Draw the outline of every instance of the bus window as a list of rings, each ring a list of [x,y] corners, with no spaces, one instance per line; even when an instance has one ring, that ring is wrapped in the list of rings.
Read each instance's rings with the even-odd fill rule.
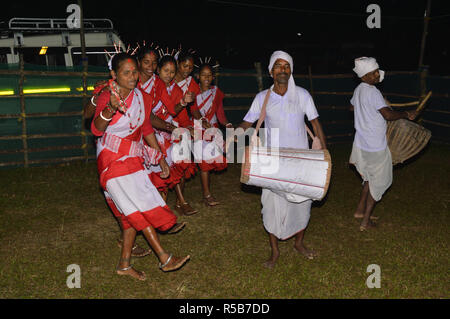
[[[0,50],[0,64],[6,64],[8,63],[7,58],[7,54],[9,54],[11,53],[11,49],[8,47],[1,47]]]
[[[20,51],[23,55],[25,64],[26,63],[38,65],[55,66],[65,66],[65,61],[64,54],[67,53],[67,48],[61,47],[51,47],[47,48],[45,54],[40,54],[41,50],[41,47],[33,47],[29,48],[21,48]],[[19,52],[15,52],[16,54]]]

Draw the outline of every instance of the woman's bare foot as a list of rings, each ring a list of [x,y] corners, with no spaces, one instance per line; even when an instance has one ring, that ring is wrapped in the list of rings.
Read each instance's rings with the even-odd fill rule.
[[[116,270],[117,274],[122,275],[128,275],[141,281],[145,281],[146,279],[146,277],[145,272],[135,270],[131,265],[130,266],[122,268],[119,268]]]

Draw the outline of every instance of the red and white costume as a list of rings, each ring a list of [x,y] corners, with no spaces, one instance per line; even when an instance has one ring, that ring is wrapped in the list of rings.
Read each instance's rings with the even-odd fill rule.
[[[133,89],[125,100],[127,108],[125,115],[117,111],[104,132],[98,130],[92,121],[91,128],[93,135],[98,136],[97,143],[97,163],[101,186],[104,191],[105,197],[115,216],[121,220],[123,229],[134,228],[139,231],[150,225],[162,231],[168,230],[175,225],[177,218],[163,200],[144,169],[144,165],[157,164],[163,154],[147,146],[142,138],[154,132],[149,119],[153,100],[149,95],[143,94],[141,90]],[[96,113],[94,119],[98,117],[105,107],[110,98],[111,93],[104,90],[97,99]]]
[[[156,74],[153,74],[145,83],[141,83],[141,81],[138,81],[138,85],[137,86],[144,92],[148,94],[149,94],[152,99],[153,103],[157,102],[156,101],[156,83],[159,78]]]
[[[147,171],[153,184],[161,191],[165,191],[167,187],[172,188],[181,181],[181,177],[190,178],[196,171],[193,163],[190,160],[190,153],[185,155],[189,157],[183,161],[174,161],[172,157],[173,149],[179,147],[180,141],[175,139],[170,133],[161,130],[155,129],[155,135],[162,152],[165,154],[167,162],[170,168],[170,177],[163,180],[160,176],[161,170],[159,165],[153,165]],[[175,107],[180,101],[183,96],[182,90],[173,81],[168,87],[159,77],[155,76],[155,80],[152,86],[141,85],[145,92],[155,97],[154,106],[152,110],[153,114],[165,121],[179,127],[179,123],[174,121],[175,111]]]
[[[196,81],[191,77],[193,76],[188,76],[187,78],[177,83],[177,84],[183,92],[183,96],[188,92],[194,92],[196,96],[197,95],[200,94],[200,88]],[[181,127],[192,127],[193,123],[192,119],[190,119],[186,108],[184,108],[174,119],[174,121],[178,123],[180,128]]]
[[[208,131],[203,130],[202,140],[196,140],[194,144],[194,157],[199,166],[202,171],[209,171],[214,170],[219,171],[225,169],[227,166],[226,159],[223,155],[223,140],[221,132],[219,130],[219,121],[222,125],[226,125],[228,122],[225,115],[223,107],[223,102],[224,94],[217,86],[211,86],[211,88],[197,95],[194,103],[191,107],[191,111],[198,110],[204,119],[205,118],[214,129],[214,130],[209,129]]]

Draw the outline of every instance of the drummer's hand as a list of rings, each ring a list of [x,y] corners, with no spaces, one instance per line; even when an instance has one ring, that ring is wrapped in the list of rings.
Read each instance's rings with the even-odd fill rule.
[[[160,174],[160,177],[163,179],[168,178],[170,174],[170,170],[168,165],[164,158],[162,158],[159,163],[160,167],[162,171]]]
[[[416,118],[418,114],[417,111],[413,110],[414,111],[406,111],[408,119],[412,121]]]

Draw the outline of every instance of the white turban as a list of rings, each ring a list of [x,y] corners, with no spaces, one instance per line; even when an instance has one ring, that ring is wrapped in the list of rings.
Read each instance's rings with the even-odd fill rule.
[[[368,73],[380,68],[375,58],[369,57],[361,57],[354,60],[355,66],[353,70],[360,78],[367,74]],[[380,82],[382,82],[383,81],[385,72],[383,70],[379,70],[380,76]]]
[[[296,85],[292,73],[293,75],[293,68],[294,66],[292,57],[287,53],[279,50],[280,51],[275,51],[271,56],[269,64],[268,69],[271,74],[273,67],[273,66],[278,59],[282,59],[288,62],[290,66],[291,72],[291,74],[288,83],[288,87],[287,94],[286,92],[289,102],[297,104],[298,102],[298,95],[296,89]],[[272,90],[273,88],[273,84],[271,88]]]

